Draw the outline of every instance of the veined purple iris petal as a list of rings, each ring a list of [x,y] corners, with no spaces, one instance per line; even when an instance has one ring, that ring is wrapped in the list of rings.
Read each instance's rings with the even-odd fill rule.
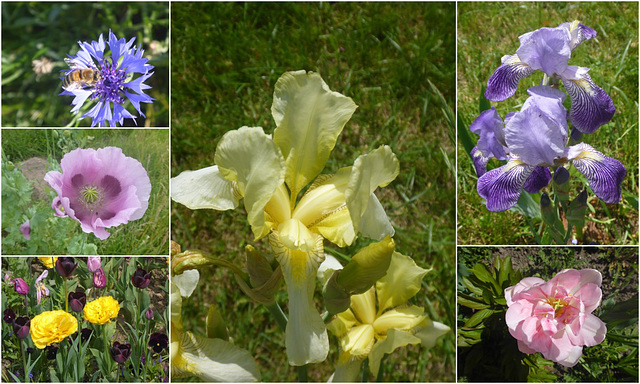
[[[609,122],[615,113],[615,107],[611,98],[604,90],[596,85],[587,73],[589,68],[570,66],[562,75],[563,84],[570,96],[572,103],[570,114],[570,119],[575,128],[584,133],[592,133],[597,130],[600,126]]]
[[[140,219],[147,209],[151,188],[150,181],[146,171],[138,161],[123,154],[120,148],[108,147],[100,149],[77,149],[66,154],[61,161],[62,172],[50,171],[45,175],[45,179],[58,194],[53,204],[54,209],[67,215],[80,222],[83,232],[94,233],[99,239],[106,239],[110,234],[104,229]]]
[[[488,100],[495,101],[502,101],[514,95],[517,89],[520,80],[532,74],[536,70],[520,60],[517,55],[512,55],[502,57],[502,64],[491,76],[488,81],[485,96]]]
[[[504,148],[505,142],[503,128],[504,130],[504,124],[494,106],[490,109],[482,112],[469,127],[471,131],[481,136],[477,143],[477,148],[485,157],[494,157],[500,160],[506,160],[506,153]]]
[[[552,176],[548,168],[546,167],[537,166],[533,171],[524,184],[523,187],[524,190],[530,193],[536,193],[549,184]]]
[[[626,170],[622,163],[615,159],[606,156],[589,145],[584,143],[581,143],[568,148],[568,152],[567,156],[572,162],[576,169],[584,175],[596,196],[607,203],[618,203],[621,198],[621,184],[626,174]]]
[[[81,49],[75,57],[71,55],[70,60],[79,68],[89,68],[99,72],[100,76],[95,84],[78,87],[73,85],[64,89],[60,95],[74,95],[72,113],[77,113],[87,100],[95,101],[96,105],[79,118],[92,117],[92,126],[111,126],[122,125],[126,117],[135,120],[136,116],[125,110],[126,101],[130,100],[139,114],[143,116],[139,103],[152,103],[154,99],[145,94],[144,90],[152,88],[144,83],[152,74],[153,66],[148,64],[148,59],[143,58],[143,50],[139,47],[134,47],[135,37],[127,41],[123,38],[119,39],[110,31],[106,44],[101,34],[98,42],[78,42]],[[64,73],[65,76],[75,69],[71,68]],[[109,51],[105,52],[108,45]]]
[[[531,165],[527,165],[518,159],[511,159],[506,165],[492,170],[486,173],[478,179],[477,190],[480,196],[486,200],[486,205],[488,210],[494,212],[498,212],[506,210],[516,205],[521,194],[523,186],[536,167]]]
[[[486,156],[480,151],[475,147],[471,150],[470,154],[473,161],[477,176],[480,177],[486,173],[486,167],[491,157]]]

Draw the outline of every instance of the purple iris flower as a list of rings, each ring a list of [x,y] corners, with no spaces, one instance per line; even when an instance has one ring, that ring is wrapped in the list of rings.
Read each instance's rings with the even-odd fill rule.
[[[547,185],[551,179],[549,168],[555,169],[567,163],[571,162],[586,178],[596,196],[607,203],[619,203],[621,196],[621,184],[626,172],[625,167],[617,160],[607,157],[584,142],[573,146],[567,146],[568,140],[567,112],[562,103],[565,97],[565,93],[548,86],[536,86],[527,90],[530,96],[523,105],[521,111],[509,115],[505,123],[494,117],[498,114],[493,110],[483,112],[473,124],[481,136],[477,146],[472,151],[479,179],[477,187],[478,193],[486,200],[487,210],[495,212],[507,210],[516,204],[523,188],[528,192],[535,193]],[[486,165],[490,157],[502,158],[506,157],[507,163],[499,168],[486,172]]]
[[[570,112],[570,119],[574,127],[583,133],[592,133],[602,125],[610,121],[616,111],[611,99],[605,91],[594,83],[588,74],[589,68],[568,65],[571,53],[581,42],[596,37],[596,31],[578,21],[570,23],[564,23],[555,28],[541,28],[535,31],[527,33],[519,37],[521,45],[517,50],[515,55],[507,55],[502,57],[502,64],[489,78],[485,95],[487,99],[494,101],[502,101],[514,95],[517,89],[519,81],[539,70],[551,78],[561,80],[572,101],[572,106]]]
[[[140,162],[123,154],[121,149],[116,147],[107,147],[96,150],[90,148],[73,150],[65,155],[61,162],[62,173],[55,171],[48,172],[44,178],[57,193],[52,205],[57,216],[62,217],[68,216],[81,223],[82,230],[87,233],[93,233],[103,241],[111,235],[104,228],[117,226],[142,217],[148,207],[151,188],[150,179]]]
[[[31,230],[30,225],[30,221],[28,220],[20,226],[20,232],[22,233],[26,240],[30,240],[30,234]]]
[[[37,279],[36,278],[35,284],[37,299],[37,304],[40,304],[43,297],[45,297],[49,296],[49,292],[48,288],[44,284],[43,280],[48,277],[48,270],[45,269]]]
[[[140,107],[140,103],[152,103],[154,99],[143,92],[151,87],[143,83],[154,74],[150,71],[155,67],[147,63],[148,59],[142,57],[144,52],[140,47],[133,46],[135,37],[127,42],[125,38],[117,39],[113,33],[109,30],[109,38],[106,44],[101,33],[98,41],[86,42],[79,41],[80,50],[76,56],[69,56],[67,61],[71,67],[64,74],[65,76],[74,71],[90,69],[100,73],[94,83],[80,85],[76,82],[69,84],[60,95],[69,95],[74,96],[72,113],[77,113],[87,100],[98,101],[93,108],[80,117],[89,117],[93,118],[91,126],[103,126],[107,121],[109,126],[122,125],[125,118],[131,118],[135,121],[136,117],[125,108],[125,104],[128,99],[139,114],[145,116]],[[108,54],[105,46],[109,45]]]

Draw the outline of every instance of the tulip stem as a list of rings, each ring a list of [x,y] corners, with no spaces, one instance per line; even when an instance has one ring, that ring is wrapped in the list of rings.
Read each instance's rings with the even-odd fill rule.
[[[23,339],[20,338],[19,341],[21,354],[23,362],[23,371],[25,378],[25,382],[29,382],[29,372],[27,372],[27,366],[25,353],[23,345]]]
[[[307,367],[307,365],[302,365],[304,366],[297,366],[296,368],[298,376],[298,382],[308,382]]]
[[[65,311],[68,312],[69,312],[68,307],[68,302],[67,285],[67,279],[65,276],[64,281],[64,286],[65,304]]]

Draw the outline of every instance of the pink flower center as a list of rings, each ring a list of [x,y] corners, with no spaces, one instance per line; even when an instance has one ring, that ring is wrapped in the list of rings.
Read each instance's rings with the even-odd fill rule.
[[[554,311],[554,318],[558,318],[564,316],[565,314],[566,307],[569,307],[569,304],[563,299],[565,298],[559,298],[549,297],[551,298],[547,298],[547,303],[551,305],[553,307]]]
[[[82,197],[82,201],[85,208],[91,211],[93,211],[96,207],[100,206],[104,197],[104,191],[100,188],[96,186],[92,185],[86,185],[81,188],[80,193]]]

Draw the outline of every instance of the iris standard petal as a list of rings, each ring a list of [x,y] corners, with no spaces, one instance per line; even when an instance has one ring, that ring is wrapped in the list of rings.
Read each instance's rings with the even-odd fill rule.
[[[625,167],[617,160],[606,156],[589,145],[584,142],[568,148],[567,158],[572,161],[577,170],[584,175],[596,196],[607,203],[618,203],[621,198],[621,184],[626,173]]]
[[[530,193],[536,193],[549,184],[552,176],[548,168],[546,167],[537,166],[528,178],[523,186],[524,190]]]
[[[596,37],[597,34],[595,30],[581,23],[577,19],[576,21],[563,23],[558,26],[558,28],[563,28],[569,32],[570,36],[570,44],[571,50],[575,49],[582,41],[590,39]]]
[[[571,56],[570,36],[568,32],[562,28],[541,28],[537,30],[523,35],[519,37],[521,44],[516,53],[521,60],[535,70],[540,70],[551,77],[562,73],[568,65],[568,61]]]
[[[226,180],[221,174],[217,165],[193,171],[184,171],[177,176],[171,179],[171,196],[172,200],[184,205],[190,209],[215,209],[220,211],[234,209],[238,206],[240,196],[235,195],[233,182]]]
[[[383,187],[387,185],[396,178],[399,173],[399,161],[389,146],[383,145],[367,154],[359,156],[354,163],[349,180],[348,186],[345,192],[346,203],[352,220],[355,231],[357,234],[363,223],[363,218],[370,203],[370,197],[378,187]],[[376,223],[386,228],[375,240],[379,241],[388,235],[392,236],[394,231],[385,213],[383,217],[378,217],[379,223]]]
[[[324,251],[321,235],[316,235],[317,243],[315,248],[311,253],[298,250],[292,250],[283,245],[279,238],[279,234],[275,229],[268,237],[275,256],[282,269],[284,278],[286,282],[289,298],[289,318],[286,328],[286,348],[289,364],[297,366],[320,362],[326,359],[329,348],[328,336],[325,325],[313,302],[313,298],[316,282],[315,278],[317,270],[324,257]]]
[[[376,288],[378,300],[378,313],[381,313],[387,309],[392,308],[405,303],[412,297],[420,291],[422,279],[430,271],[417,266],[413,259],[394,251],[387,274],[382,278],[376,282]]]
[[[272,114],[277,126],[274,132],[273,141],[277,144],[286,160],[286,182],[291,192],[292,199],[296,198],[300,190],[309,183],[322,171],[329,156],[336,143],[337,138],[344,126],[351,117],[357,107],[353,100],[339,93],[331,91],[327,85],[317,73],[302,71],[286,72],[276,82],[272,107]]]
[[[505,128],[505,139],[508,147],[511,153],[518,156],[522,162],[531,165],[538,165],[553,166],[556,159],[563,156],[565,152],[565,145],[568,134],[564,127],[557,119],[551,118],[539,108],[535,105],[530,108],[525,108],[520,112],[515,114],[509,121]]]
[[[535,70],[525,63],[516,55],[506,56],[502,57],[502,65],[492,74],[487,83],[487,87],[485,92],[485,96],[488,100],[495,101],[502,101],[514,95],[517,89],[520,80],[532,74]]]
[[[505,165],[488,172],[478,179],[477,190],[480,196],[486,200],[486,205],[488,210],[494,212],[498,212],[506,210],[516,205],[521,194],[522,188],[528,178],[536,167],[526,164],[518,159],[512,159]]]
[[[356,317],[360,322],[370,324],[374,322],[376,317],[376,297],[375,290],[372,286],[372,288],[366,291],[365,293],[351,296],[351,303],[350,307]]]
[[[285,162],[280,151],[270,137],[263,132],[262,128],[244,127],[225,133],[217,146],[214,163],[218,165],[220,174],[227,180],[236,182],[240,195],[244,197],[244,204],[253,233],[256,239],[263,237],[268,233],[269,229],[265,224],[264,208],[276,190],[284,181]]]
[[[592,133],[597,130],[600,126],[609,122],[615,113],[615,107],[611,98],[604,90],[596,85],[587,73],[589,68],[570,66],[561,76],[565,88],[569,94],[572,102],[570,113],[570,119],[575,128],[584,133]]]
[[[500,117],[495,107],[491,107],[490,109],[482,112],[469,127],[470,130],[480,136],[478,141],[476,147],[485,157],[494,157],[500,160],[504,160],[506,159],[504,135],[504,123]]]

